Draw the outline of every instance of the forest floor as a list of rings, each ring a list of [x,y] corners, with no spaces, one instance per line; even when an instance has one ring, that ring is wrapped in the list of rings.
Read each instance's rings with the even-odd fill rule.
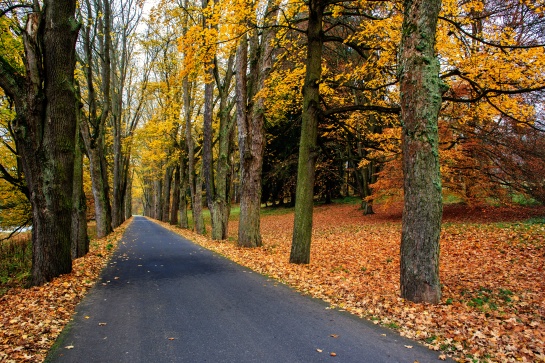
[[[263,247],[254,249],[236,247],[237,223],[230,222],[229,240],[223,242],[213,241],[185,230],[176,229],[179,233],[196,242],[258,272],[279,280],[302,292],[327,301],[335,308],[346,310],[398,331],[401,335],[417,340],[462,362],[545,362],[545,280],[543,276],[545,265],[545,207],[470,207],[462,205],[449,205],[445,207],[441,241],[440,275],[443,294],[440,305],[415,304],[399,298],[399,257],[401,229],[401,207],[395,205],[378,210],[375,215],[363,216],[357,205],[335,204],[316,207],[314,213],[314,227],[310,265],[305,266],[288,264],[293,222],[293,211],[282,214],[266,210],[262,220]]]
[[[442,231],[440,271],[444,297],[439,305],[414,304],[399,298],[399,245],[401,230],[401,211],[399,207],[377,208],[375,215],[363,216],[357,205],[335,204],[315,207],[311,262],[306,266],[288,264],[293,219],[293,210],[265,209],[262,220],[263,247],[254,249],[236,247],[237,223],[231,220],[228,241],[213,241],[188,231],[163,224],[194,241],[256,271],[284,282],[302,292],[326,300],[334,308],[346,310],[398,331],[404,336],[417,340],[462,362],[545,362],[545,280],[543,276],[545,265],[545,207],[470,207],[458,205],[446,206]],[[94,283],[129,221],[112,235],[92,242],[91,251],[87,256],[74,261],[74,271],[40,287],[10,289],[0,299],[0,362],[41,362],[57,336],[73,314],[75,306]]]
[[[90,251],[86,256],[73,260],[73,271],[69,274],[65,274],[42,286],[27,288],[9,283],[10,287],[0,297],[0,362],[41,362],[46,358],[47,353],[66,324],[70,321],[76,307],[88,290],[94,286],[102,270],[106,265],[125,229],[132,219],[130,219],[105,238],[90,240]],[[19,284],[23,284],[23,280],[19,280]]]

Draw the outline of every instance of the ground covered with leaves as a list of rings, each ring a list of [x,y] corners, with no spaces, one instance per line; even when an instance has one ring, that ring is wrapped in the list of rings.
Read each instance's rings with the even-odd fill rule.
[[[438,356],[450,356],[462,362],[545,362],[545,280],[543,276],[545,264],[545,208],[506,208],[446,206],[442,232],[440,270],[443,292],[441,304],[435,306],[412,303],[399,298],[400,209],[394,207],[371,216],[363,216],[355,205],[331,205],[316,207],[310,266],[288,264],[294,213],[264,216],[262,220],[263,247],[254,249],[240,248],[235,245],[237,222],[230,223],[230,240],[222,242],[213,241],[185,230],[175,229],[180,233],[202,245],[256,271],[289,284],[300,291],[325,300],[336,308],[344,309],[398,331],[402,335],[419,341],[438,351]]]
[[[72,273],[61,276],[42,286],[29,288],[10,288],[0,299],[0,362],[42,362],[45,358],[50,347],[54,344],[55,340],[74,313],[75,307],[85,294],[95,283],[100,273],[110,257],[130,220],[129,220],[105,238],[92,240],[90,244],[90,252],[84,257],[74,260]]]

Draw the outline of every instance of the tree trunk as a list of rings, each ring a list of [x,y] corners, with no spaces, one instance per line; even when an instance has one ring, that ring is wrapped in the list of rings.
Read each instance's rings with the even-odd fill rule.
[[[250,69],[251,82],[248,88],[247,69],[248,57],[247,52],[248,46],[246,36],[242,37],[237,52],[236,75],[237,120],[240,163],[240,212],[238,234],[238,245],[246,247],[257,247],[262,245],[260,230],[260,220],[262,177],[264,146],[264,97],[258,97],[253,104],[256,94],[264,87],[265,81],[269,75],[272,67],[272,40],[275,35],[274,28],[265,28],[263,31],[261,44],[258,44],[257,33],[252,33]],[[274,5],[269,1],[266,13],[269,14],[265,22],[266,26],[276,22],[277,10],[269,11]]]
[[[193,213],[193,218],[194,228],[195,232],[199,234],[204,235],[206,231],[202,211],[202,193],[203,179],[202,174],[203,174],[202,170],[196,177],[196,182],[194,203],[192,207]]]
[[[290,259],[290,263],[301,263],[306,264],[310,262],[310,249],[312,230],[313,204],[316,159],[318,155],[317,135],[319,112],[319,84],[321,76],[321,63],[323,43],[322,34],[322,20],[325,4],[322,0],[309,0],[309,16],[307,34],[308,43],[307,48],[306,73],[303,91],[302,125],[299,151],[296,193],[294,227]]]
[[[193,229],[196,233],[203,234],[205,233],[205,229],[202,214],[202,198],[201,193],[202,189],[202,185],[199,185],[201,179],[197,177],[196,169],[195,152],[195,145],[192,134],[191,115],[192,100],[191,99],[191,89],[189,81],[186,75],[182,82],[184,106],[185,130],[185,140],[188,153],[188,179],[191,196],[191,205],[193,217]]]
[[[155,180],[154,183],[154,214],[153,218],[157,219],[158,220],[162,220],[163,204],[163,192],[162,194],[163,186],[163,181],[161,180]]]
[[[72,230],[71,255],[72,259],[78,258],[86,255],[89,250],[89,241],[87,233],[86,207],[86,199],[83,187],[83,153],[84,143],[79,131],[79,126],[83,120],[80,108],[79,96],[78,98],[77,107],[77,113],[76,140],[74,158],[74,178],[73,201],[72,221],[71,232]]]
[[[99,117],[97,111],[97,96],[95,91],[93,71],[95,67],[93,59],[94,52],[90,36],[91,23],[87,24],[83,34],[83,41],[86,64],[83,68],[85,72],[87,85],[87,95],[89,111],[88,122],[82,122],[80,127],[90,164],[90,171],[95,208],[96,230],[98,238],[104,237],[112,231],[112,219],[109,192],[108,172],[106,162],[104,140],[105,124],[110,111],[110,47],[111,43],[110,26],[110,5],[109,0],[104,0],[97,3],[96,16],[98,23],[97,27],[100,34],[99,40],[101,84],[102,98],[102,109]],[[86,4],[89,12],[93,9],[88,0]],[[90,20],[94,14],[88,14]]]
[[[90,132],[86,123],[82,123],[81,128],[86,147],[89,160],[90,172],[95,209],[96,231],[97,237],[101,238],[107,235],[112,231],[111,222],[111,210],[109,194],[109,189],[107,172],[104,161],[105,157],[104,152],[103,137],[99,137],[94,143],[91,139]]]
[[[238,235],[238,245],[246,247],[257,247],[262,245],[260,229],[261,172],[263,149],[263,124],[259,125],[251,124],[252,119],[248,109],[252,96],[248,92],[247,81],[248,46],[247,35],[241,37],[236,56],[236,90],[238,138],[240,161],[240,211]],[[252,153],[252,145],[256,150],[256,154]]]
[[[0,85],[7,95],[15,101],[16,117],[12,124],[17,148],[20,153],[31,202],[33,219],[32,238],[33,249],[32,268],[32,284],[39,285],[49,281],[55,277],[71,271],[71,230],[72,214],[75,139],[77,122],[74,76],[75,58],[75,44],[79,30],[74,17],[76,3],[72,0],[45,0],[42,12],[35,4],[34,12],[29,14],[23,37],[25,56],[26,79],[22,77],[0,56]]]
[[[164,179],[163,184],[162,210],[162,216],[161,221],[165,222],[169,222],[170,210],[170,202],[171,190],[172,178],[173,168],[172,166],[168,166],[165,171]]]
[[[181,164],[179,164],[175,167],[174,174],[174,182],[172,196],[172,200],[170,212],[170,225],[178,225],[178,215],[180,204],[180,174]]]
[[[212,231],[212,239],[221,240],[221,230],[217,230],[221,227],[218,208],[215,199],[215,194],[213,164],[212,145],[213,131],[212,127],[213,111],[213,92],[214,88],[213,77],[213,73],[211,76],[212,68],[208,72],[208,80],[205,85],[204,96],[203,130],[203,149],[202,153],[203,171],[205,180],[206,196],[207,203],[211,217]],[[220,232],[220,236],[218,238],[218,232]]]
[[[180,197],[179,201],[180,219],[180,228],[189,228],[187,208],[186,191],[187,193],[188,184],[186,172],[186,167],[187,167],[185,158],[181,158],[180,169]]]
[[[131,176],[127,178],[127,184],[126,195],[124,199],[124,221],[132,216],[132,186],[134,174],[131,170]]]
[[[441,179],[440,174],[438,148],[438,115],[441,105],[441,82],[439,76],[439,63],[435,54],[435,44],[437,20],[441,5],[441,0],[405,0],[400,61],[401,114],[403,122],[402,142],[403,146],[404,197],[401,250],[401,297],[416,302],[438,303],[441,296],[439,277],[439,243],[442,213]]]

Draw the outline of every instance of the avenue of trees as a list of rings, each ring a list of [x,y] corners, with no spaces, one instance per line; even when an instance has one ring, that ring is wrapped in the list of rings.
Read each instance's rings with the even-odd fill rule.
[[[310,263],[313,202],[353,194],[360,198],[362,213],[372,215],[374,203],[404,198],[401,249],[401,296],[412,301],[437,303],[441,296],[438,266],[443,197],[469,203],[482,202],[509,203],[517,199],[545,203],[545,119],[543,98],[545,91],[545,7],[542,1],[457,0],[351,1],[319,0],[160,0],[146,5],[138,0],[34,1],[1,1],[0,70],[0,227],[8,230],[32,222],[33,263],[32,284],[41,284],[71,270],[71,260],[88,252],[87,218],[95,218],[98,237],[105,236],[131,215],[136,204],[148,216],[205,234],[203,209],[209,209],[212,240],[226,239],[231,204],[240,204],[238,245],[248,247],[262,246],[259,213],[263,204],[291,204],[296,208],[290,263]]]

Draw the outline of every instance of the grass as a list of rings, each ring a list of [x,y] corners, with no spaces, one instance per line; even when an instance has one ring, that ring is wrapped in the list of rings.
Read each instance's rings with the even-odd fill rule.
[[[0,242],[0,296],[3,296],[10,288],[27,286],[31,275],[32,259],[32,251],[31,232],[24,232],[11,237],[11,238]],[[88,223],[88,235],[90,239],[96,238],[96,222],[92,221]],[[7,234],[0,234],[0,238],[6,238]]]
[[[0,296],[4,295],[9,288],[16,286],[22,286],[26,285],[30,276],[30,272],[32,261],[32,250],[31,237],[30,233],[22,233],[0,242]],[[5,238],[4,236],[0,236],[0,238]]]

